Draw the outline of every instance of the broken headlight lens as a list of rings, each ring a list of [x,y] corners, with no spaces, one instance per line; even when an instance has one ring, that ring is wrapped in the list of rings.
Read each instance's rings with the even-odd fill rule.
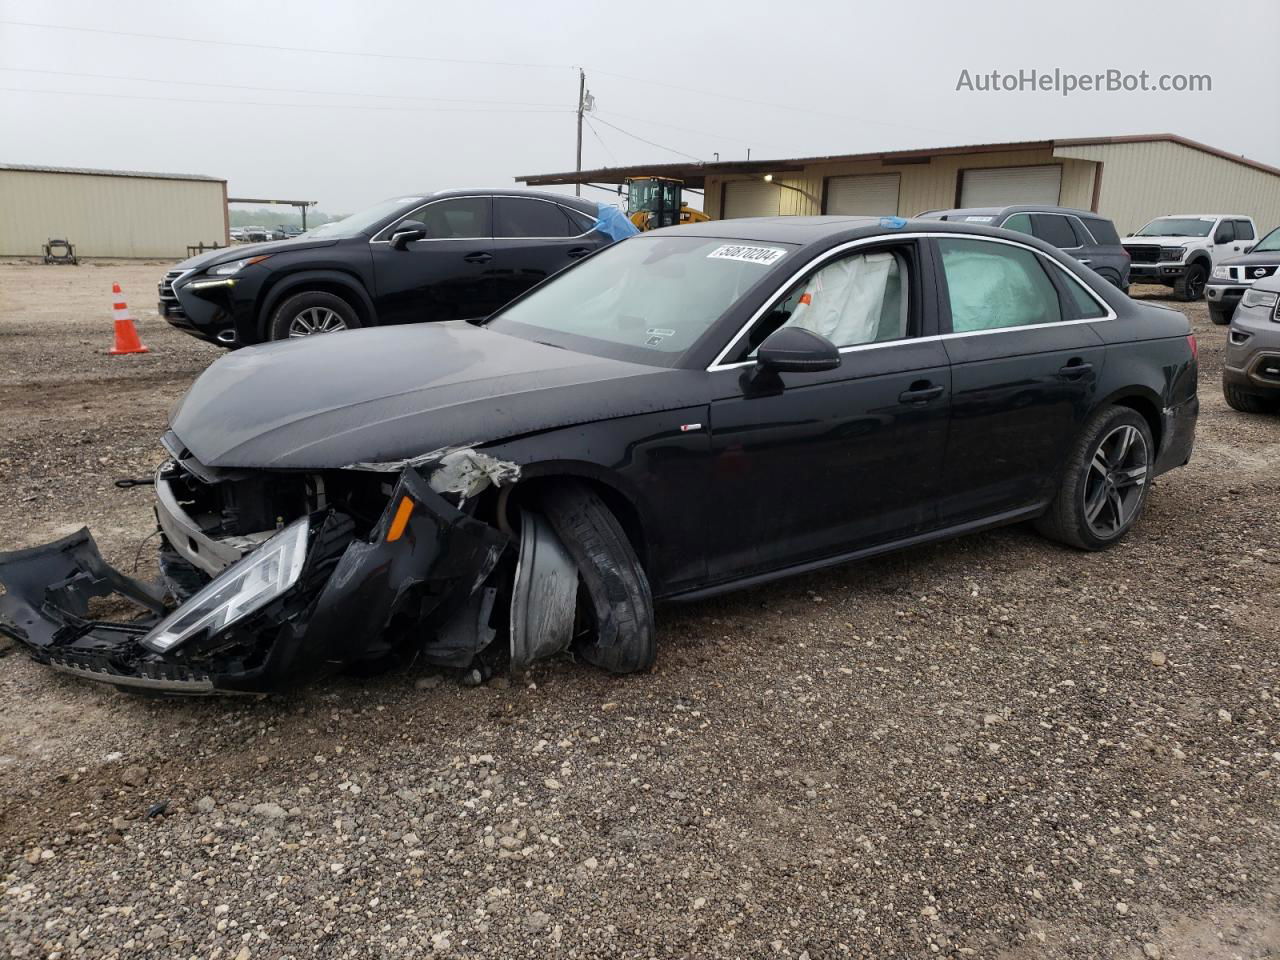
[[[309,519],[303,518],[281,531],[250,554],[231,566],[154,628],[141,642],[155,652],[165,652],[201,632],[213,633],[260,609],[295,584],[303,567],[307,550]]]

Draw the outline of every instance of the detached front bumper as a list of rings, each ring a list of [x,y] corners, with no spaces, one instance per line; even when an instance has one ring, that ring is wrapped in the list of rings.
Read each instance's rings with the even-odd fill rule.
[[[484,586],[507,546],[508,536],[454,506],[432,488],[421,469],[409,466],[400,473],[385,512],[365,537],[357,536],[352,518],[333,508],[308,516],[305,561],[289,586],[257,608],[217,629],[197,630],[165,650],[157,650],[157,629],[168,612],[162,590],[120,574],[104,562],[87,530],[42,547],[0,554],[0,581],[7,590],[0,598],[0,632],[25,646],[34,659],[66,672],[126,688],[185,694],[272,692],[355,663],[384,659],[393,652],[398,627],[421,632],[423,656],[438,664],[465,666],[491,637],[476,629],[450,629],[455,616],[474,625],[480,611],[492,608],[496,589]],[[111,597],[130,602],[138,615],[127,621],[101,620],[90,612]],[[233,562],[211,581],[210,587],[240,575],[241,565]],[[189,611],[202,600],[199,592],[177,610]]]

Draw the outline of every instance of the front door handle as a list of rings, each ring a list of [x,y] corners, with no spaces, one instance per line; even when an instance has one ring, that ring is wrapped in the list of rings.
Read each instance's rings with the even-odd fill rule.
[[[485,252],[479,252],[468,255],[463,258],[465,262],[482,264],[490,262],[493,258],[492,254]]]
[[[1082,361],[1078,359],[1073,359],[1064,366],[1059,369],[1058,374],[1060,378],[1072,380],[1081,378],[1086,374],[1092,371],[1093,367],[1091,363]]]
[[[592,249],[587,247],[576,247],[569,250],[567,254],[570,258],[576,259],[587,255],[592,252]]]
[[[940,385],[933,385],[926,381],[920,381],[912,384],[911,388],[900,394],[898,399],[902,404],[922,405],[938,398],[944,393],[944,387]]]

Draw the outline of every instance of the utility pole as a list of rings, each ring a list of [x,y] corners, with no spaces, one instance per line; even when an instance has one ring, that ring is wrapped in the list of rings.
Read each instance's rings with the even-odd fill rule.
[[[577,113],[576,173],[580,174],[582,167],[582,141],[584,113],[586,102],[585,71],[580,67],[579,72],[579,99]],[[581,184],[580,179],[575,182],[575,196],[581,196]]]

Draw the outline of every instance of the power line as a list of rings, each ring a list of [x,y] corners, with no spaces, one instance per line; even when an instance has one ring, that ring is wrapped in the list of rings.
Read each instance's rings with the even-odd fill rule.
[[[751,141],[693,128],[688,128],[663,122],[651,120],[647,118],[623,113],[610,108],[609,115],[667,128],[681,132],[689,133],[719,140],[726,140],[748,146],[760,145],[784,150],[789,149],[771,144],[759,144],[759,141]]]
[[[656,142],[640,137],[602,118],[597,115],[594,119],[603,124],[631,138],[666,151],[685,157],[699,163],[705,162],[702,159]]]
[[[529,113],[533,114],[574,113],[567,108],[547,109],[515,108],[481,109],[469,107],[449,107],[377,106],[346,104],[288,103],[275,103],[252,101],[168,97],[94,92],[0,87],[0,91],[22,93],[106,98],[255,107],[272,107],[290,109],[311,109],[411,112],[507,113]]]
[[[395,54],[347,50],[288,46],[170,35],[125,31],[82,26],[28,22],[4,19],[0,24],[12,26],[91,33],[145,39],[301,53],[454,64],[511,67],[541,69],[569,69],[572,65],[437,57],[403,54]]]
[[[200,87],[209,87],[262,92],[278,92],[307,95],[334,96],[346,96],[436,102],[505,105],[540,107],[568,109],[559,104],[551,103],[464,98],[434,97],[327,90],[310,90],[221,83],[202,81],[175,80],[147,77],[101,74],[0,66],[1,71],[30,73],[92,79],[101,79]]]
[[[620,163],[616,157],[601,137],[594,125],[591,122],[590,118],[584,116],[584,120],[591,131],[610,158],[616,164]]]
[[[593,69],[593,73],[612,77],[637,83],[652,85],[687,93],[727,100],[789,112],[797,112],[860,123],[895,127],[933,133],[952,135],[956,132],[911,125],[815,110],[794,104],[780,104],[760,101],[719,92],[695,89],[665,82],[598,69]]]

